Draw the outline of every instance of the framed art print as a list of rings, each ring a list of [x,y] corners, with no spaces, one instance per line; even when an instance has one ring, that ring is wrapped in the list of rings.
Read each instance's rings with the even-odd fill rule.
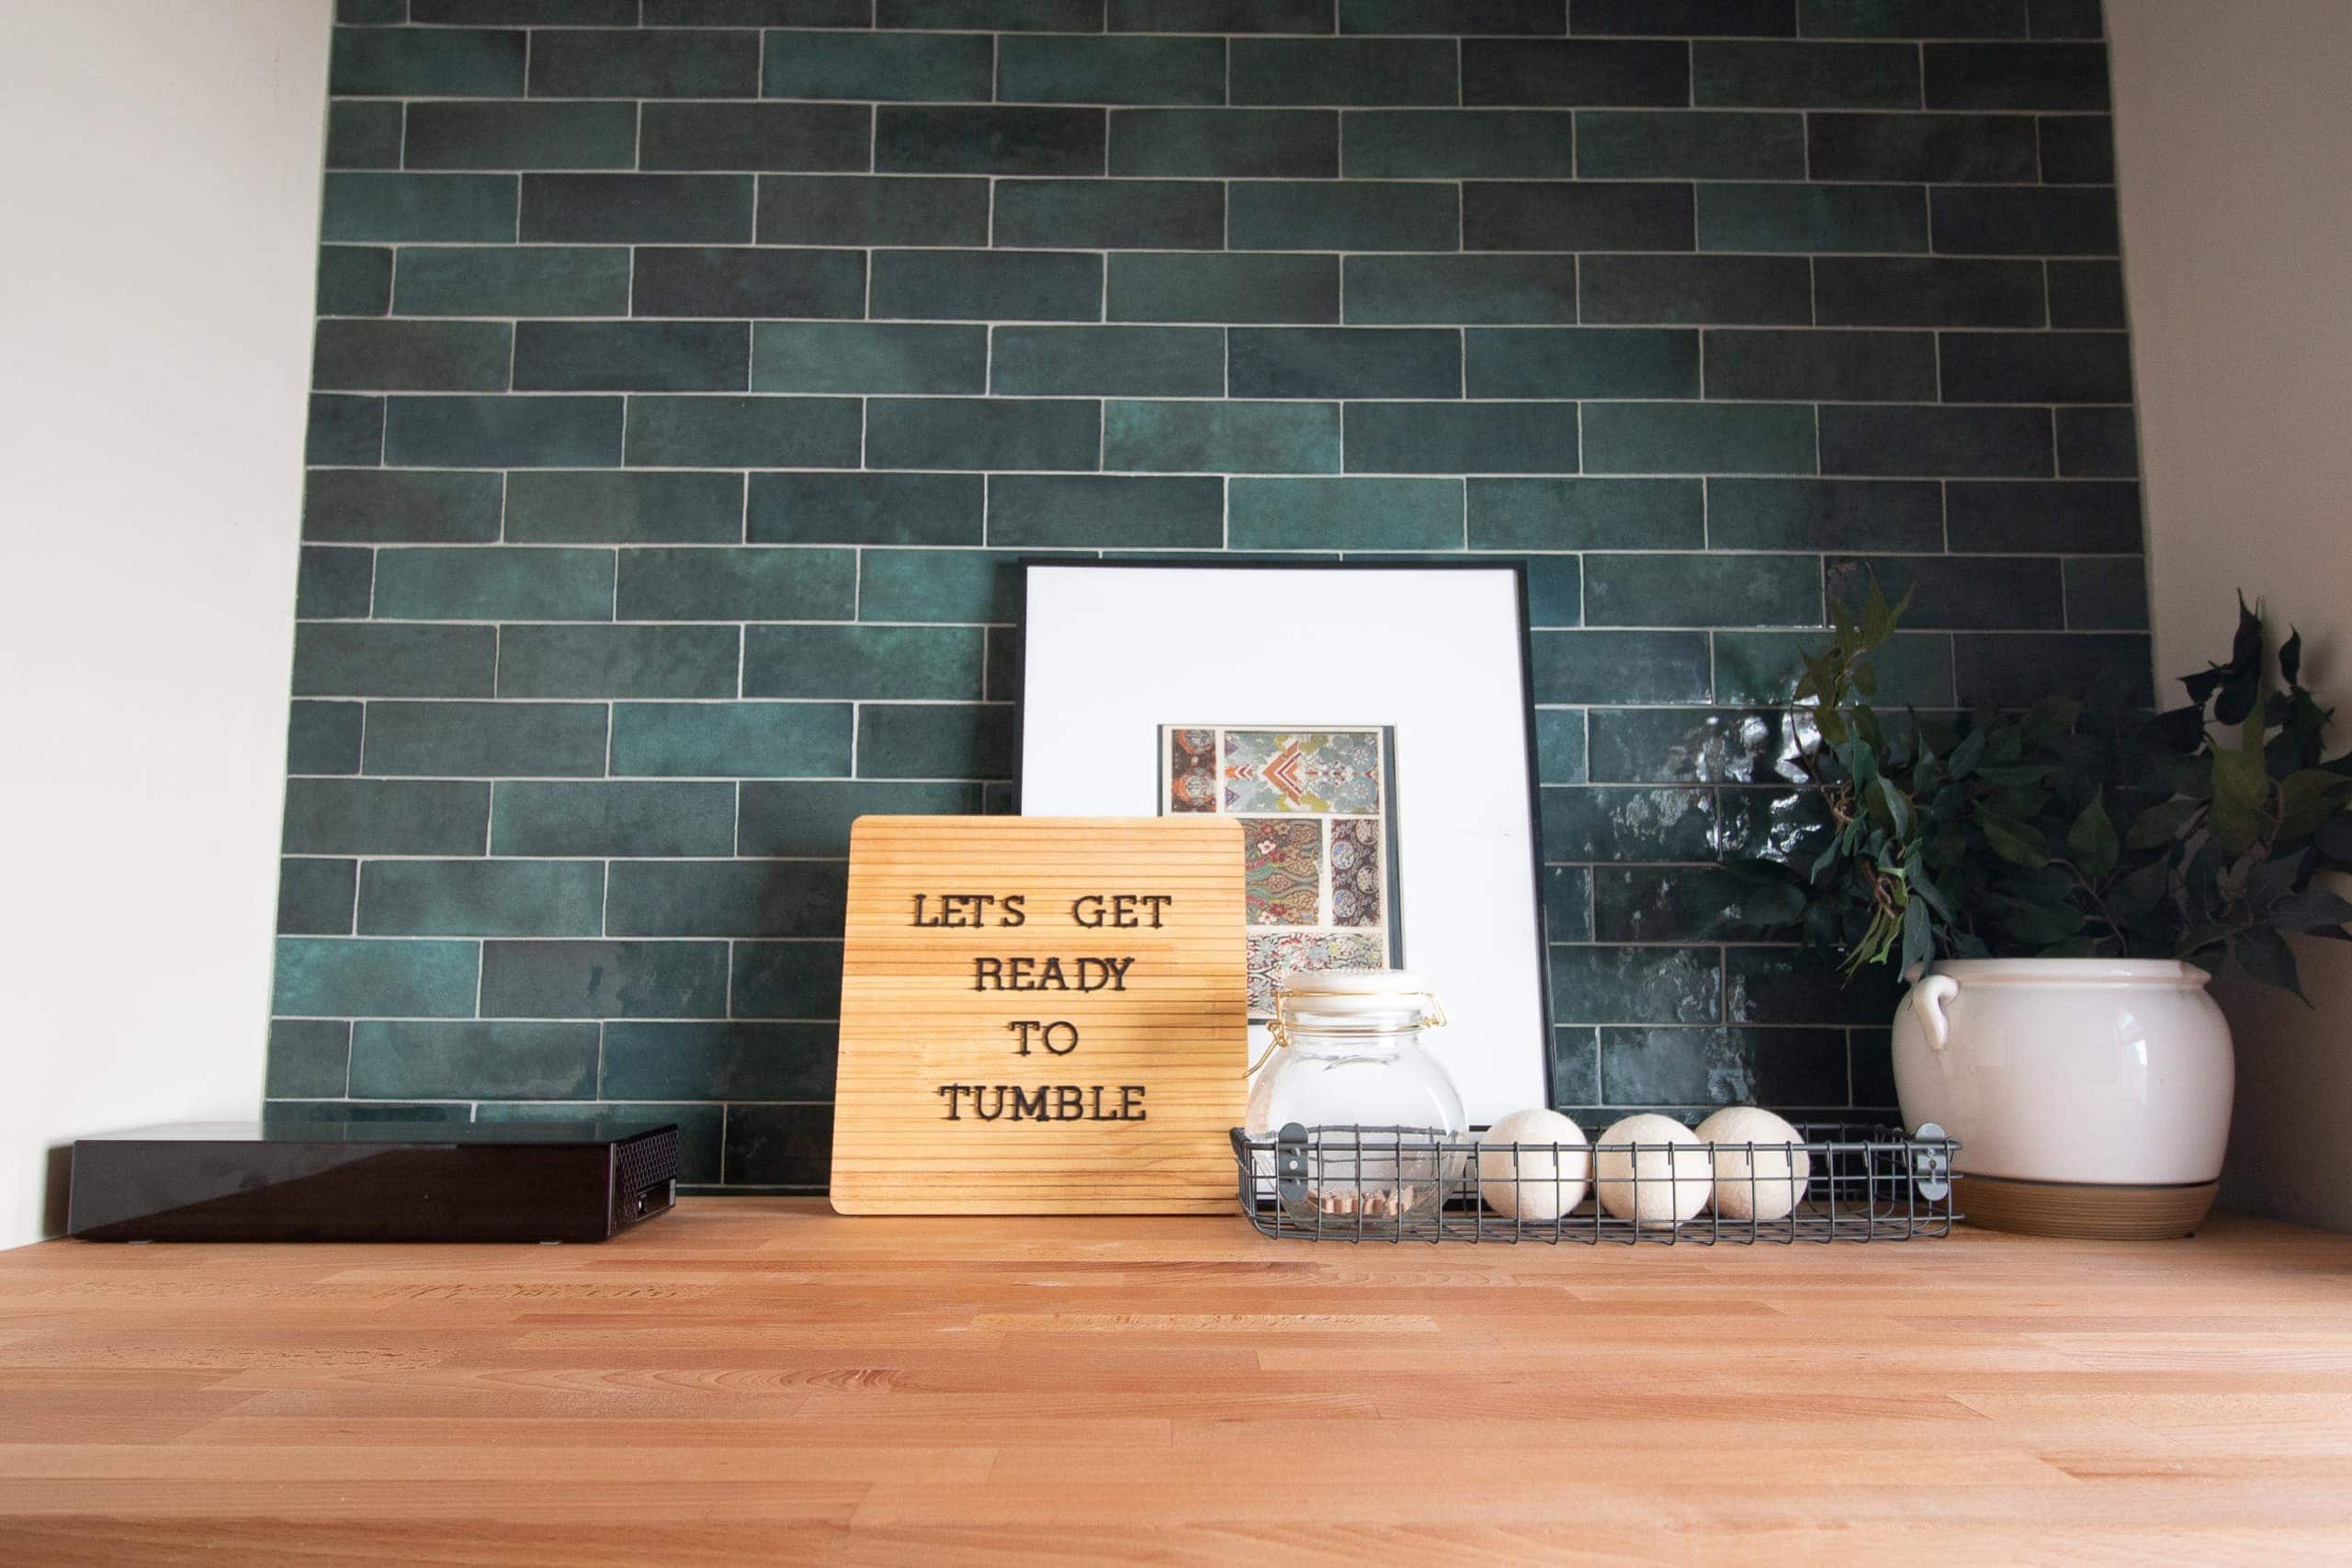
[[[1409,968],[1425,976],[1453,1021],[1430,1042],[1448,1066],[1475,1123],[1548,1102],[1549,1024],[1540,905],[1540,863],[1523,574],[1516,563],[1222,563],[1191,558],[1024,561],[1019,808],[1030,816],[1227,817],[1241,823],[1249,1002],[1255,1055],[1273,980],[1289,968]]]

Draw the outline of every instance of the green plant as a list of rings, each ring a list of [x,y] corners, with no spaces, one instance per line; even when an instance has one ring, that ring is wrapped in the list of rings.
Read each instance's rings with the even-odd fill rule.
[[[2215,971],[2233,962],[2254,978],[2302,994],[2287,931],[2351,941],[2352,903],[2313,883],[2323,872],[2352,870],[2352,752],[2325,759],[2322,743],[2330,716],[2300,683],[2301,638],[2292,634],[2271,660],[2261,618],[2243,602],[2230,660],[2185,678],[2187,705],[2152,716],[2127,704],[2048,698],[2021,712],[1979,711],[1952,718],[1878,713],[1872,657],[1894,634],[1905,605],[1889,604],[1874,585],[1859,615],[1835,611],[1828,647],[1806,659],[1794,695],[1811,729],[1800,738],[1795,761],[1826,812],[1820,833],[1793,856],[1736,860],[1724,867],[1747,923],[1769,933],[1794,929],[1809,945],[1838,955],[1847,977],[1894,959],[1905,974],[1937,957],[2177,957]]]

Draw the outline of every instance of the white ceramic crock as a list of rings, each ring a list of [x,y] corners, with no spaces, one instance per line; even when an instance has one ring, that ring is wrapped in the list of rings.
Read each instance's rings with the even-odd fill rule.
[[[2234,1078],[2231,1035],[2221,1010],[2206,992],[2207,973],[2174,960],[2024,959],[1937,963],[1898,1007],[1893,1043],[1895,1083],[1906,1125],[1937,1122],[1962,1145],[1954,1164],[1962,1173],[2013,1181],[2129,1187],[2179,1187],[2213,1182],[2220,1173],[2229,1126]]]

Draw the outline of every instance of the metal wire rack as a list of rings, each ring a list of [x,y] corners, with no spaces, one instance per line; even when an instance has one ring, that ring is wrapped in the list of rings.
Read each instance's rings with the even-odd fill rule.
[[[1960,1145],[1931,1122],[1916,1133],[1858,1122],[1796,1123],[1803,1142],[1791,1144],[1479,1144],[1475,1134],[1448,1139],[1421,1128],[1287,1125],[1270,1137],[1232,1130],[1241,1211],[1261,1235],[1283,1239],[1405,1242],[1764,1243],[1899,1241],[1948,1235],[1962,1214],[1955,1209],[1953,1157]],[[1601,1183],[1611,1187],[1609,1204],[1599,1201]]]

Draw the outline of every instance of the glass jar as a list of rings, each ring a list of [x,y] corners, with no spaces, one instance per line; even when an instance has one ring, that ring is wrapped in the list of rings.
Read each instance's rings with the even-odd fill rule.
[[[1460,1097],[1446,1070],[1422,1043],[1422,1031],[1444,1025],[1444,1012],[1418,975],[1397,970],[1347,972],[1292,970],[1276,984],[1270,1056],[1251,1091],[1246,1126],[1252,1139],[1272,1138],[1292,1123],[1309,1133],[1306,1180],[1281,1183],[1281,1201],[1294,1224],[1385,1224],[1433,1218],[1461,1175],[1468,1126]]]

